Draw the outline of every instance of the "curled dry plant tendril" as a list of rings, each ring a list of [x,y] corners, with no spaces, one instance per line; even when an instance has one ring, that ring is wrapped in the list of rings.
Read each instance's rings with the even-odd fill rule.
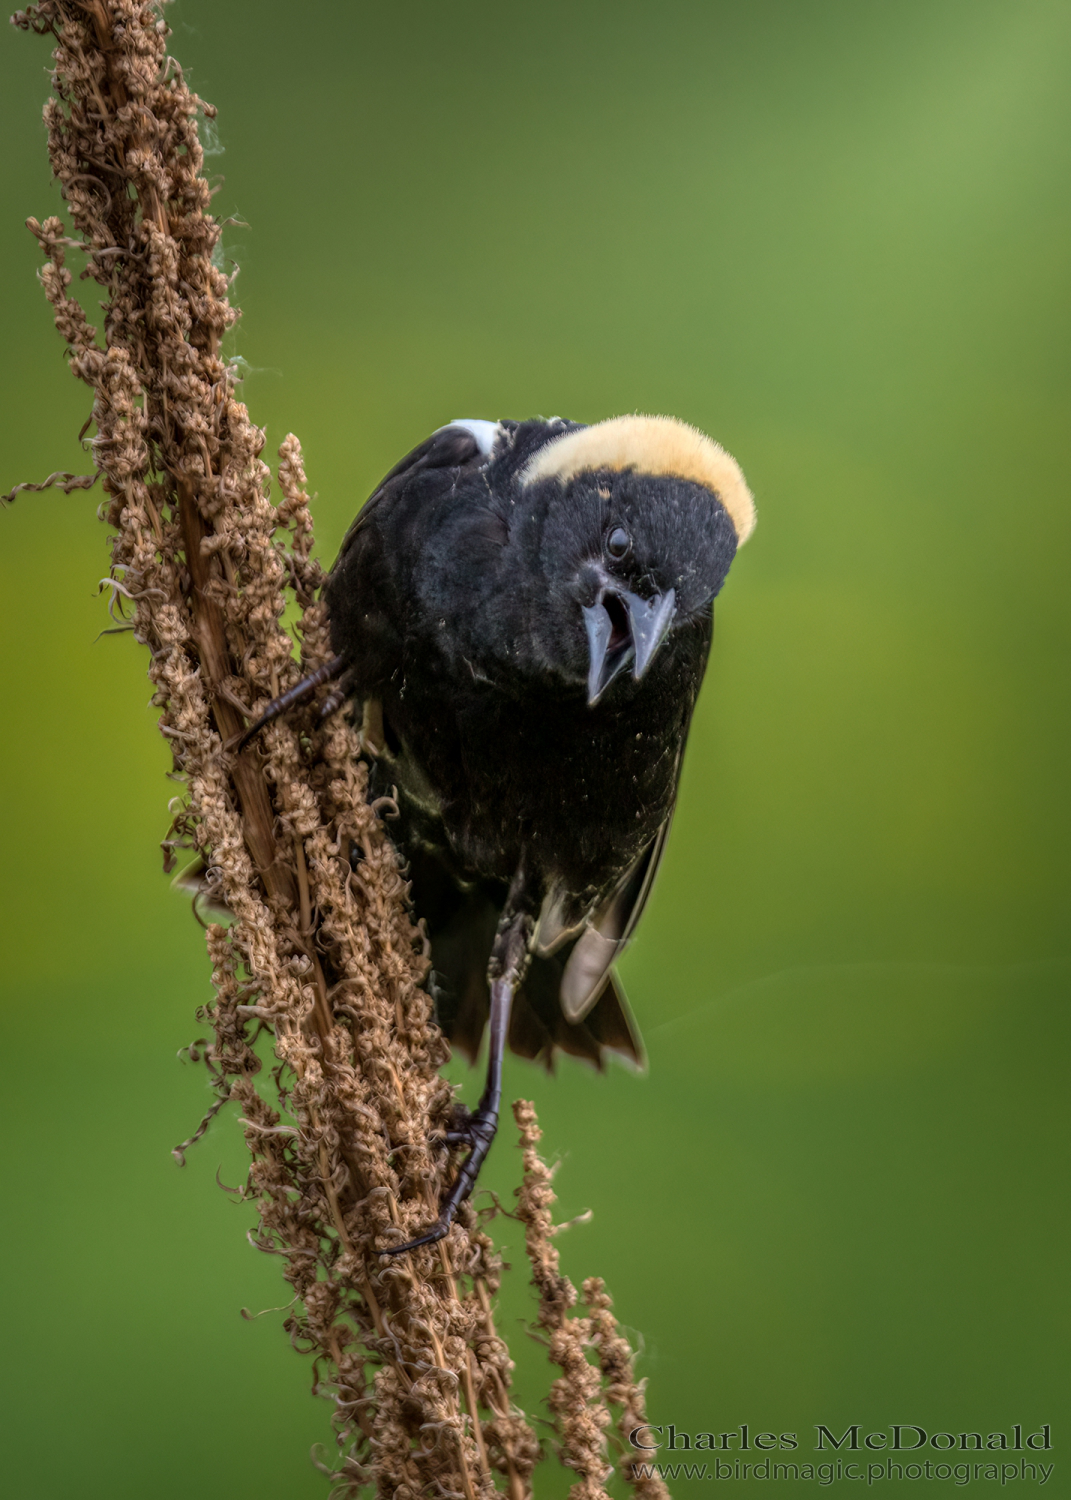
[[[443,1243],[394,1260],[376,1253],[389,1227],[411,1236],[434,1215],[453,1156],[428,1144],[448,1126],[453,1094],[438,1072],[448,1053],[422,984],[426,962],[394,852],[367,795],[356,735],[342,714],[320,724],[314,706],[272,725],[254,747],[232,752],[250,715],[331,656],[299,442],[289,435],[279,451],[279,503],[271,504],[262,435],[235,394],[235,363],[220,356],[220,340],[237,318],[217,256],[220,228],[210,213],[197,120],[213,118],[167,52],[168,30],[158,8],[141,0],[43,0],[12,18],[17,26],[53,38],[53,95],[45,109],[50,157],[76,237],[58,217],[28,222],[46,258],[40,277],[76,375],[93,390],[94,455],[112,535],[111,596],[123,595],[134,636],[149,649],[155,705],[183,788],[164,850],[195,849],[233,922],[205,929],[216,998],[204,1013],[214,1036],[196,1051],[209,1068],[218,1099],[181,1152],[198,1140],[223,1101],[237,1101],[252,1163],[240,1195],[257,1205],[256,1245],[281,1257],[294,1296],[285,1325],[295,1346],[314,1354],[314,1387],[333,1401],[337,1456],[326,1469],[340,1492],[400,1496],[528,1497],[541,1445],[510,1397],[511,1359],[492,1317],[502,1264],[470,1205]],[[550,1249],[549,1175],[535,1153],[535,1114],[522,1107],[526,1178],[519,1196],[551,1358],[563,1369],[550,1394],[562,1462],[577,1471],[576,1499],[605,1495],[610,1405],[631,1424],[643,1420],[641,1391],[600,1283],[585,1284],[585,1316],[569,1314],[577,1299]],[[66,255],[75,248],[104,294],[101,337],[73,295]],[[253,1042],[270,1030],[277,1061],[267,1081]],[[280,620],[289,601],[298,605],[300,660]],[[636,1478],[626,1460],[620,1472],[645,1495],[665,1494],[660,1482]],[[86,489],[94,479],[55,473],[45,484]],[[365,857],[351,870],[352,843]]]

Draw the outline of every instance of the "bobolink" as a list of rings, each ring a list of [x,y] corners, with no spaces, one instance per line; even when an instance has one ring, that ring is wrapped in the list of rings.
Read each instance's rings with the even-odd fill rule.
[[[669,830],[685,740],[711,642],[714,599],[754,521],[754,505],[738,465],[718,444],[674,418],[629,416],[586,426],[562,420],[456,421],[438,430],[388,473],[350,529],[325,588],[335,659],[271,707],[250,733],[332,677],[339,681],[329,709],[351,696],[360,716],[374,795],[397,789],[400,817],[392,832],[408,867],[414,911],[428,923],[436,1014],[448,1037],[474,1059],[489,1017],[488,1083],[478,1106],[450,1137],[471,1147],[433,1227],[395,1253],[442,1238],[474,1183],[498,1125],[503,1049],[548,1060],[555,1046],[600,1063],[605,1048],[640,1062],[640,1041],[611,969],[641,914]]]

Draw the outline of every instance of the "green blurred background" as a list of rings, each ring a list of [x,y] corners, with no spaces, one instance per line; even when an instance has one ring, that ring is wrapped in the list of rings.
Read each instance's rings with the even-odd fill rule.
[[[649,1076],[510,1066],[506,1092],[537,1099],[565,1217],[595,1212],[560,1242],[570,1275],[603,1274],[640,1346],[652,1421],[695,1430],[794,1429],[809,1457],[816,1423],[987,1430],[1055,1423],[1051,1493],[1066,1494],[1066,1141],[1062,1080],[1068,973],[1068,465],[1071,9],[1065,0],[775,0],[517,5],[178,0],[172,48],[219,113],[218,211],[250,225],[225,230],[244,316],[232,348],[249,362],[244,394],[273,451],[289,429],[303,438],[323,558],[330,559],[356,507],[400,454],[451,417],[672,412],[712,432],[739,457],[757,494],[761,524],[726,586],[669,856],[623,975],[650,1048]],[[140,650],[126,637],[94,638],[109,622],[94,585],[108,567],[96,496],[28,495],[0,516],[7,619],[4,671],[4,1411],[6,1492],[20,1497],[318,1497],[327,1489],[307,1457],[329,1420],[273,1311],[252,1324],[238,1315],[284,1301],[277,1263],[247,1246],[249,1217],[213,1185],[242,1177],[243,1146],[227,1112],[180,1172],[169,1155],[209,1101],[205,1074],[175,1060],[209,991],[201,934],[159,870],[170,785]],[[47,43],[11,32],[1,45],[3,418],[0,488],[88,462],[75,440],[90,405],[65,368],[22,220],[56,210],[39,115],[47,90]],[[524,1403],[538,1412],[549,1370],[519,1322],[530,1309],[518,1229],[505,1220],[500,1236],[515,1267],[501,1301]],[[510,1202],[520,1164],[507,1129],[484,1179]],[[547,1469],[538,1495],[563,1495],[568,1481]]]

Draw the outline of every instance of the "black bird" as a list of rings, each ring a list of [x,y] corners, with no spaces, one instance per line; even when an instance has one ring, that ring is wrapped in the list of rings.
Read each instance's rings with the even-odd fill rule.
[[[458,421],[438,430],[389,472],[350,529],[325,588],[335,659],[272,706],[246,737],[332,676],[341,686],[324,707],[329,712],[350,695],[357,706],[375,794],[397,788],[401,816],[394,835],[409,869],[413,909],[428,922],[432,956],[431,987],[442,1029],[473,1059],[490,1019],[488,1071],[483,1098],[449,1138],[470,1148],[433,1227],[392,1254],[442,1238],[474,1183],[497,1129],[504,1049],[548,1061],[555,1047],[601,1064],[604,1048],[641,1062],[640,1042],[611,971],[642,910],[665,843],[676,795],[682,754],[712,635],[713,605],[736,551],[754,526],[754,504],[737,463],[714,441],[674,418],[627,416],[588,426],[562,420]]]

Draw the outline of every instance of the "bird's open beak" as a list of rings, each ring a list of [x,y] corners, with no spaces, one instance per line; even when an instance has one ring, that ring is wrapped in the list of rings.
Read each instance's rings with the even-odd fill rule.
[[[612,680],[631,662],[633,678],[637,680],[643,676],[670,626],[675,608],[675,593],[672,589],[647,601],[630,592],[604,588],[595,604],[582,608],[589,648],[588,703],[596,704]]]

